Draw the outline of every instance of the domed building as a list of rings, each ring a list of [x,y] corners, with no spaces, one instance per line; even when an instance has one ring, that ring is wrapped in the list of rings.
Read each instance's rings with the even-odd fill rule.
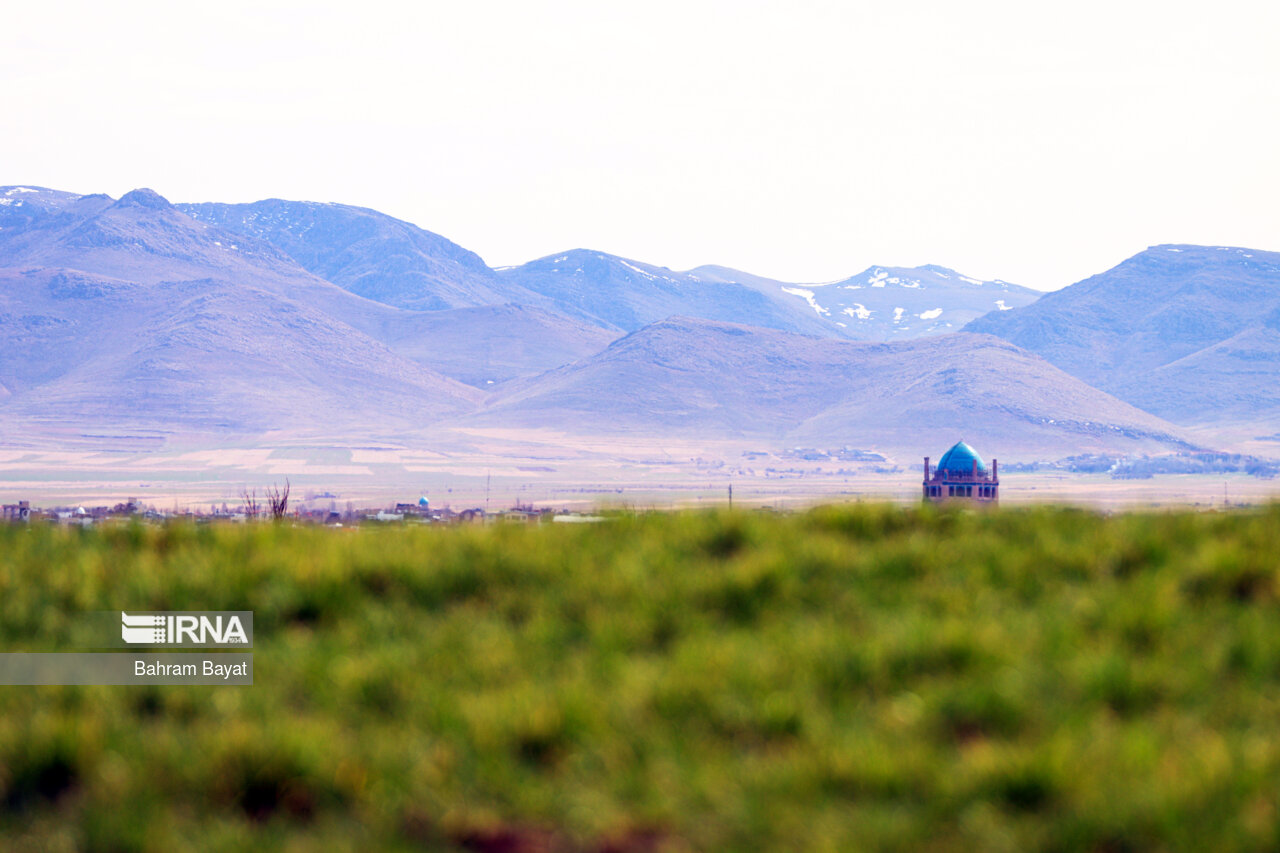
[[[994,458],[989,470],[979,453],[962,440],[947,450],[938,462],[936,468],[931,470],[929,457],[924,458],[923,498],[927,501],[961,500],[991,503],[998,501],[998,462]]]

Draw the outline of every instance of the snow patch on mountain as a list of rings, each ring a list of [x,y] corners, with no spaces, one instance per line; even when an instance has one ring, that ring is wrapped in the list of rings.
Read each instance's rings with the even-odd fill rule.
[[[650,280],[658,280],[659,277],[652,274],[630,263],[625,260],[619,259],[620,264],[630,270]]]
[[[846,280],[828,284],[779,285],[784,293],[802,298],[818,316],[835,324],[841,335],[862,339],[895,339],[936,333],[942,329],[961,326],[993,310],[1008,310],[1030,304],[1040,296],[1037,292],[998,280],[983,281],[934,264],[914,268],[872,267]],[[834,322],[839,317],[856,318],[859,322],[843,327]],[[855,302],[850,291],[859,291]],[[1002,297],[997,305],[991,297]]]
[[[814,291],[805,288],[789,287],[782,287],[783,292],[802,297],[815,312],[821,316],[830,316],[830,311],[818,304],[814,297]]]

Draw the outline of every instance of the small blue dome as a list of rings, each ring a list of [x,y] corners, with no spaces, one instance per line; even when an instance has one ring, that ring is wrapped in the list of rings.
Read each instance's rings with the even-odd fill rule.
[[[939,460],[937,464],[937,470],[953,473],[968,474],[972,472],[974,463],[976,459],[978,473],[987,473],[987,468],[981,457],[965,441],[960,441],[948,450]]]

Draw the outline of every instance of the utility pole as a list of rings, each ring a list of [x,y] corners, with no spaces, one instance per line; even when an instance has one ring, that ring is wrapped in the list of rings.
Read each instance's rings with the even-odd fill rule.
[[[728,486],[728,507],[731,511],[733,507],[733,490],[731,482]]]
[[[485,514],[488,515],[490,510],[490,494],[491,472],[486,471],[486,489],[485,510]]]

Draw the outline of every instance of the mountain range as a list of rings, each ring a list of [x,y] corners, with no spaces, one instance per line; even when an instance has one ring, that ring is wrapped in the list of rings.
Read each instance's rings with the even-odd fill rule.
[[[0,347],[0,420],[31,430],[128,428],[247,435],[288,428],[346,437],[456,427],[544,428],[570,435],[663,435],[888,449],[909,454],[964,437],[1028,458],[1187,449],[1193,442],[1176,426],[1219,416],[1275,423],[1276,254],[1243,250],[1158,246],[1100,276],[1046,296],[1000,281],[981,281],[940,266],[876,267],[829,285],[785,283],[710,264],[683,272],[582,248],[499,270],[445,238],[375,211],[343,205],[271,200],[249,204],[173,204],[148,189],[119,198],[0,186]]]
[[[552,311],[603,328],[625,333],[677,314],[808,334],[870,340],[908,338],[954,330],[988,311],[1020,307],[1036,300],[1038,292],[1000,281],[984,282],[936,265],[915,268],[875,267],[845,280],[824,284],[790,284],[711,264],[683,272],[584,248],[562,252],[517,266],[489,269],[477,255],[436,234],[372,210],[344,205],[271,200],[245,204],[180,204],[175,207],[195,219],[273,245],[310,272],[359,295],[399,308],[430,311],[514,303]]]

